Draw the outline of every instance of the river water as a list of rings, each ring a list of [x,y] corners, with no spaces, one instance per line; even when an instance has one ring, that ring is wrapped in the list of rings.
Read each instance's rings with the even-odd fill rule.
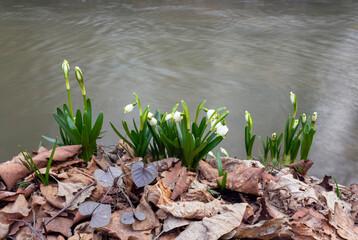
[[[298,98],[298,114],[318,112],[317,131],[309,157],[315,162],[310,174],[322,178],[325,174],[335,176],[340,184],[358,182],[358,67],[358,1],[276,1],[272,0],[228,1],[68,1],[0,0],[0,130],[0,161],[8,160],[18,153],[18,144],[29,150],[36,150],[42,135],[57,136],[57,126],[52,116],[56,106],[63,104],[67,98],[61,67],[63,59],[68,59],[72,71],[76,65],[81,67],[84,75],[87,92],[93,103],[95,112],[104,111],[106,136],[98,142],[108,145],[114,144],[119,140],[109,126],[108,119],[120,127],[121,118],[129,120],[139,112],[124,115],[122,107],[134,101],[132,93],[136,92],[144,103],[165,112],[182,99],[186,101],[194,114],[196,106],[205,98],[208,109],[226,106],[230,113],[227,119],[230,132],[220,146],[226,148],[231,156],[245,159],[244,141],[245,109],[252,114],[254,122],[253,132],[264,137],[284,130],[285,121],[292,108],[289,98],[289,92],[294,91]],[[71,71],[72,97],[76,107],[80,106],[81,100],[80,90]],[[256,157],[260,146],[258,138],[253,149]]]

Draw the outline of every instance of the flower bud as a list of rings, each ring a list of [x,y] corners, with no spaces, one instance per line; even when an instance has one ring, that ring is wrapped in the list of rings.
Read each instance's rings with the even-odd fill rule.
[[[225,154],[226,157],[229,157],[229,154],[228,153],[224,148],[220,147],[220,151],[224,154]]]
[[[225,125],[220,125],[222,126],[218,127],[216,132],[218,136],[222,136],[224,139],[226,135],[229,130],[227,126]]]
[[[209,151],[208,154],[211,158],[216,158],[214,154],[212,153],[214,152]]]
[[[293,128],[294,130],[297,126],[299,121],[297,120],[299,119],[295,119],[294,121]]]
[[[303,124],[307,123],[306,122],[306,115],[304,112],[301,116],[302,125]]]
[[[68,79],[70,67],[68,62],[66,61],[68,60],[64,60],[62,66],[63,71],[64,75],[64,78],[67,79]]]
[[[275,141],[277,140],[277,135],[278,134],[274,133],[272,135],[272,140]]]
[[[295,104],[296,102],[296,96],[291,90],[290,95],[290,99],[292,104]]]
[[[314,112],[312,116],[312,122],[316,122],[317,118],[317,112]]]
[[[183,115],[182,117],[181,112],[177,111],[176,111],[173,116],[173,119],[177,122],[181,121],[183,119]]]
[[[86,93],[83,81],[83,76],[82,72],[80,68],[76,66],[75,68],[75,72],[76,78],[81,88],[82,95],[85,96],[86,96]]]
[[[126,113],[129,113],[133,110],[134,106],[133,104],[128,104],[128,105],[124,107],[124,111],[125,110],[124,112]]]
[[[249,121],[249,115],[248,111],[245,111],[245,119],[248,124]]]

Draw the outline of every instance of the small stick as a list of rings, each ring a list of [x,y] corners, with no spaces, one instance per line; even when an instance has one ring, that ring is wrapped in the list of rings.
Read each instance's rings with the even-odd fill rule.
[[[15,221],[24,223],[27,227],[28,226],[33,233],[42,240],[45,240],[42,235],[33,228],[30,223],[27,222],[21,219],[10,219],[7,221]]]

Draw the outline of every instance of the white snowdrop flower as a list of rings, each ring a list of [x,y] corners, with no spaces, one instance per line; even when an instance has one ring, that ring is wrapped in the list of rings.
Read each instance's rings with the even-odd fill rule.
[[[207,118],[211,120],[209,121],[211,121],[216,118],[216,115],[218,114],[213,115],[215,111],[214,109],[211,109],[207,111]]]
[[[129,113],[133,110],[134,106],[133,104],[128,104],[128,105],[124,107],[124,111],[125,110],[124,112],[126,113]]]
[[[292,104],[295,104],[296,100],[296,96],[295,95],[291,90],[290,95],[290,99]]]
[[[225,137],[226,135],[229,130],[227,126],[225,125],[220,125],[222,126],[218,127],[216,132],[218,136],[220,136]]]
[[[297,127],[299,121],[297,120],[299,119],[296,119],[294,120],[293,129]]]
[[[148,113],[147,118],[151,119],[153,117],[153,113],[149,112]]]
[[[157,124],[157,118],[156,120],[153,116],[149,122],[150,125],[152,126],[156,126]]]
[[[312,122],[316,122],[317,118],[317,112],[314,112],[312,116]]]
[[[165,118],[165,121],[167,121],[173,118],[173,113],[169,113],[171,114],[167,114]]]
[[[304,112],[301,116],[302,124],[306,123],[306,115]]]
[[[212,153],[214,152],[209,151],[208,154],[211,158],[216,158],[214,154]]]
[[[245,119],[248,124],[249,119],[249,115],[248,111],[245,111]]]
[[[215,130],[216,130],[221,127],[223,126],[221,122],[220,122],[215,126]],[[215,124],[215,120],[214,122],[213,126]]]
[[[229,154],[228,153],[224,148],[220,147],[220,151],[224,154],[225,154],[226,157],[229,157]]]
[[[176,111],[173,116],[173,119],[177,122],[181,121],[183,118],[183,116],[181,116],[181,112],[177,111]]]

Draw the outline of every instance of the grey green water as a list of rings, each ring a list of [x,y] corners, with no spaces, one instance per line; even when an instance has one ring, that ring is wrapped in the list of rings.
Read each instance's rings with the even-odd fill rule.
[[[108,119],[119,127],[122,117],[128,120],[139,114],[135,111],[129,116],[123,114],[123,107],[134,101],[132,93],[136,92],[144,103],[165,112],[182,99],[186,101],[192,110],[205,98],[207,107],[214,108],[226,106],[230,113],[226,121],[231,130],[221,146],[227,149],[230,155],[245,158],[244,141],[245,109],[252,114],[254,121],[253,131],[259,135],[264,136],[283,131],[286,118],[292,110],[288,92],[293,91],[297,96],[300,114],[318,112],[317,131],[309,158],[315,162],[310,174],[322,177],[326,174],[335,176],[340,183],[358,182],[358,72],[358,1],[274,1],[253,0],[249,1],[104,1],[48,0],[44,1],[26,0],[0,0],[0,162],[8,160],[18,153],[18,144],[29,150],[36,150],[42,135],[57,136],[57,126],[51,115],[56,107],[67,100],[61,65],[64,58],[68,60],[73,71],[76,64],[83,70],[88,96],[92,98],[94,111],[104,111],[106,135],[99,142],[108,145],[115,144],[119,138],[109,129]],[[72,71],[72,97],[78,107],[81,102],[81,95]],[[254,147],[256,157],[260,146],[257,140]]]

